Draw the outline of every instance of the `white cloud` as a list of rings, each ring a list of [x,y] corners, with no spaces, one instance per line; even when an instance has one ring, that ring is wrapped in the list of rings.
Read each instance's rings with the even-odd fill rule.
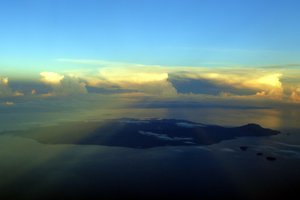
[[[65,72],[64,74],[74,74],[88,86],[111,90],[118,88],[119,89],[130,92],[131,91],[138,95],[151,95],[165,97],[178,97],[179,93],[182,89],[178,89],[178,85],[173,82],[171,78],[175,78],[184,81],[189,79],[203,81],[202,83],[209,83],[207,85],[203,84],[197,87],[209,87],[210,83],[214,87],[209,90],[210,93],[201,93],[201,88],[194,94],[209,94],[221,99],[242,98],[253,98],[259,100],[266,100],[285,101],[287,100],[295,102],[299,102],[298,97],[298,91],[290,89],[291,85],[299,84],[299,80],[300,70],[293,68],[265,67],[237,67],[208,67],[170,66],[146,65],[133,63],[113,62],[102,60],[59,59],[57,60],[60,62],[71,64],[81,65],[80,69],[73,69]],[[53,72],[40,74],[44,77],[43,81],[53,85],[61,83],[65,76]],[[81,88],[81,92],[85,91],[82,83],[76,88]],[[189,85],[195,89],[197,85]],[[198,83],[195,80],[194,84]],[[207,91],[207,88],[202,89]]]
[[[59,84],[60,82],[64,77],[64,76],[54,72],[41,72],[40,75],[42,76],[41,81],[47,84],[51,84],[51,85],[55,84]]]
[[[41,81],[45,83],[46,84],[51,85],[52,89],[53,89],[51,93],[45,94],[47,96],[66,95],[84,94],[87,93],[86,84],[85,82],[78,78],[74,76],[67,76],[63,75],[53,72],[43,72],[39,74],[42,76]]]
[[[123,68],[115,67],[108,67],[100,70],[99,75],[100,82],[97,83],[101,86],[101,83],[115,85],[123,89],[135,90],[147,94],[152,95],[173,96],[177,94],[177,92],[173,85],[168,80],[168,74],[160,68],[134,67]]]
[[[63,62],[80,64],[98,66],[98,72],[96,73],[92,70],[86,70],[86,68],[81,70],[73,70],[68,73],[74,74],[78,77],[85,80],[88,86],[96,87],[101,88],[112,89],[117,88],[125,90],[134,91],[136,94],[168,96],[172,96],[177,95],[176,88],[168,81],[170,68],[163,67],[158,65],[147,65],[131,63],[117,62],[113,62],[101,60],[92,60],[70,59],[58,59],[58,61]]]
[[[167,80],[168,76],[168,73],[164,72],[159,72],[159,71],[141,68],[105,68],[100,70],[100,77],[104,77],[107,80],[111,82],[124,83],[134,83],[139,84]]]
[[[283,93],[284,89],[283,90],[282,84],[280,80],[280,77],[282,77],[282,74],[278,73],[272,73],[274,74],[269,74],[250,81],[248,81],[244,83],[246,87],[251,87],[255,89],[259,90],[257,94],[259,96],[263,96],[272,98],[276,99],[280,99],[283,97]]]

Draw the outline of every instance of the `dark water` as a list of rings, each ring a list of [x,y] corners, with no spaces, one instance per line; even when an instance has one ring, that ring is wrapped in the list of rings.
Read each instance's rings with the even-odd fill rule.
[[[188,119],[192,121],[230,126],[250,123],[258,123],[265,127],[281,130],[282,134],[270,137],[256,138],[242,138],[225,141],[214,145],[188,147],[184,146],[169,147],[171,146],[144,149],[138,149],[92,145],[59,145],[43,144],[31,139],[9,134],[0,134],[0,192],[1,199],[51,199],[58,198],[73,199],[77,198],[92,199],[123,198],[127,197],[143,199],[148,198],[170,198],[192,199],[226,197],[233,199],[269,199],[288,198],[293,195],[299,195],[300,187],[300,144],[297,120],[298,112],[294,112],[270,110],[236,110],[204,109],[200,110],[164,109],[146,109],[127,110],[119,110],[85,111],[60,115],[54,113],[30,114],[25,117],[21,113],[5,115],[1,115],[2,122],[1,126],[2,130],[23,129],[32,126],[53,124],[65,121],[86,121],[120,117],[148,118],[152,117]],[[240,146],[248,146],[246,151],[241,150]],[[268,157],[277,158],[269,161]]]
[[[27,110],[0,110],[0,130],[22,129],[25,127],[33,127],[39,125],[55,124],[59,122],[70,121],[98,121],[103,119],[130,118],[135,118],[139,119],[146,118],[162,118],[181,119],[208,124],[216,124],[224,126],[238,126],[250,123],[255,123],[270,128],[279,130],[288,129],[299,129],[300,109],[296,108],[292,109],[229,109],[215,108],[217,109],[209,108],[189,108],[185,109],[181,108],[153,108],[149,109],[141,108],[140,109],[134,108],[106,109],[102,107],[90,109],[78,109],[66,111],[65,109],[43,112],[37,111],[33,109]]]

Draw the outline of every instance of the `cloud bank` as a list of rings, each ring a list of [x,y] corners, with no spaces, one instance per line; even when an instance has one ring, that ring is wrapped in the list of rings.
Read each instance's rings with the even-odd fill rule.
[[[95,93],[106,95],[117,95],[149,101],[182,102],[191,101],[196,102],[217,102],[238,101],[243,103],[248,102],[263,102],[292,103],[296,104],[300,103],[300,70],[293,68],[289,69],[256,67],[208,67],[156,66],[102,61],[68,60],[62,60],[65,62],[69,62],[85,64],[86,68],[75,68],[72,70],[60,72],[50,71],[46,71],[40,72],[40,76],[39,83],[35,85],[31,85],[30,91],[26,95],[36,96],[40,95],[45,96],[60,96],[79,95]],[[8,84],[8,78],[1,78],[0,87],[0,96],[23,96],[25,92],[19,91],[13,91]],[[93,68],[88,67],[93,64]],[[38,85],[44,85],[44,88]]]

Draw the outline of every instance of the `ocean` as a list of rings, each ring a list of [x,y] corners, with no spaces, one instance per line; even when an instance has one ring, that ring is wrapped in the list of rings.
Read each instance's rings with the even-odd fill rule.
[[[80,198],[84,199],[134,198],[165,198],[180,198],[193,199],[206,198],[211,199],[228,197],[234,199],[255,199],[283,197],[300,193],[300,134],[298,122],[300,115],[299,110],[206,108],[191,109],[173,108],[166,109],[162,108],[141,108],[99,109],[89,110],[80,109],[70,112],[56,111],[40,112],[36,111],[1,112],[0,117],[1,124],[0,147],[0,183],[1,199],[47,199],[60,198],[71,199]],[[243,137],[210,145],[198,146],[166,146],[144,149],[140,149],[94,145],[56,144],[45,144],[15,133],[22,130],[52,125],[63,128],[63,122],[76,123],[84,121],[101,121],[105,119],[125,118],[145,119],[153,118],[182,119],[207,124],[215,124],[228,127],[256,123],[264,127],[281,131],[281,134],[268,137]],[[246,146],[248,150],[242,150],[241,146]]]

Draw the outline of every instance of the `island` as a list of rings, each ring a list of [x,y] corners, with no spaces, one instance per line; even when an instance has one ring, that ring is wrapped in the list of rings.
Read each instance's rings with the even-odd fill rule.
[[[271,136],[281,133],[275,130],[264,128],[257,124],[249,124],[237,127],[226,127],[215,125],[210,125],[177,119],[140,119],[122,118],[120,119],[112,119],[99,122],[88,122],[68,123],[62,126],[57,126],[41,127],[29,130],[22,134],[23,136],[32,138],[42,143],[51,144],[67,144],[90,145],[99,145],[123,147],[142,149],[164,146],[184,146],[209,145],[226,140],[234,139],[240,137],[252,137]]]

